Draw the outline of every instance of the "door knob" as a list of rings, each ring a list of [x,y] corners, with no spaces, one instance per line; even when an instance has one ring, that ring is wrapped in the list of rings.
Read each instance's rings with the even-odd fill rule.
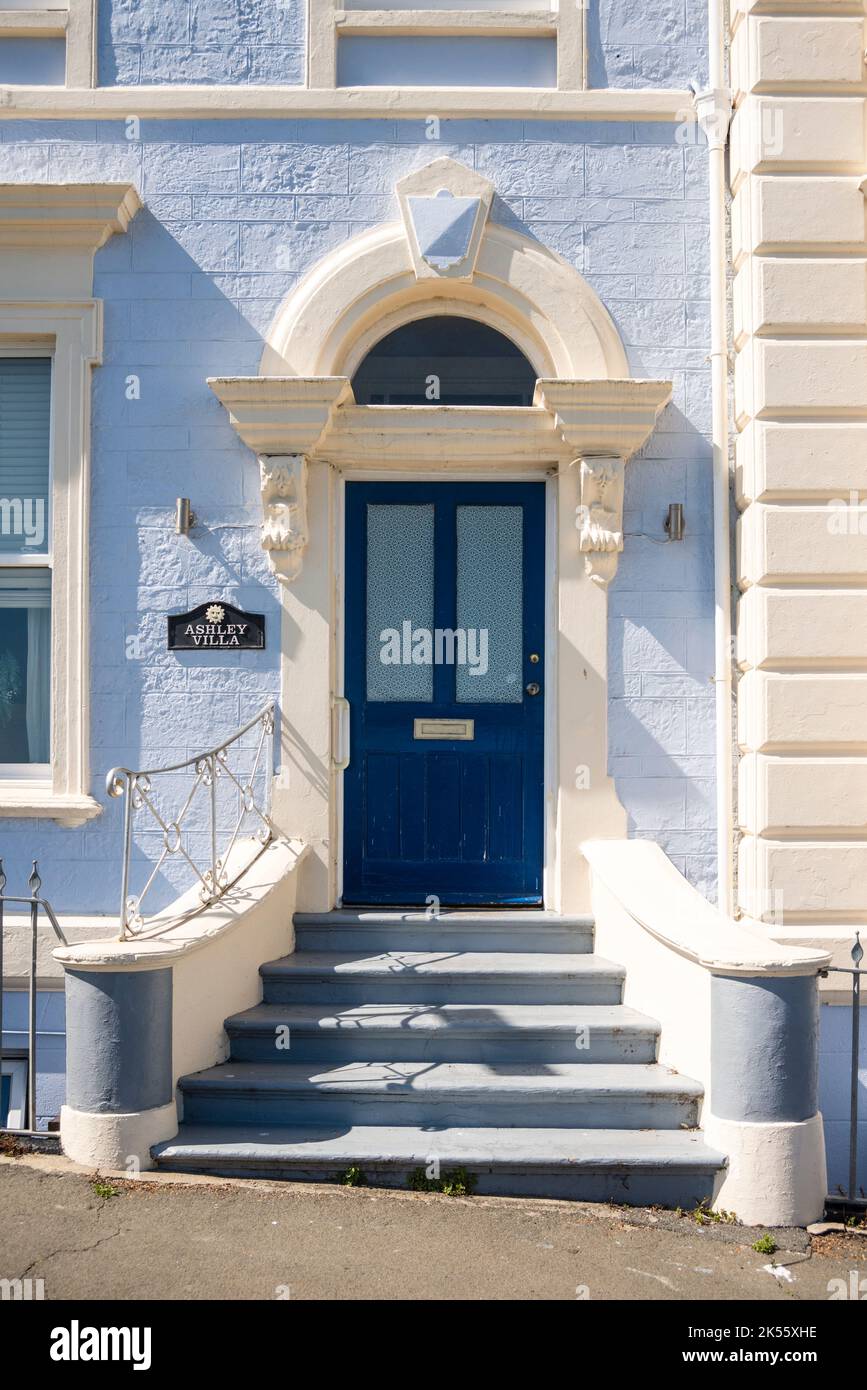
[[[531,682],[525,686],[526,695],[533,697],[540,695],[541,687],[539,683],[535,682]]]

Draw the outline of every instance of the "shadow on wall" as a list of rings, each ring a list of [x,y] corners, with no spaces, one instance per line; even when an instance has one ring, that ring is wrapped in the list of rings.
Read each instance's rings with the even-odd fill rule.
[[[675,407],[669,406],[647,448],[627,466],[624,518],[624,551],[609,596],[609,768],[629,818],[629,835],[658,842],[686,878],[711,901],[715,900],[714,611],[712,581],[713,546],[711,495],[711,452],[708,442]],[[667,543],[662,522],[669,501],[684,501],[687,531],[682,542]]]

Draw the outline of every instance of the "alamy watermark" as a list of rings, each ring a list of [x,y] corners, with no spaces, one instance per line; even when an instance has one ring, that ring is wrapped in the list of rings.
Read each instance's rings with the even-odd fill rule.
[[[2,1278],[0,1282],[0,1302],[41,1301],[45,1300],[45,1281],[41,1278]]]
[[[385,628],[379,633],[380,649],[380,660],[383,665],[455,665],[467,667],[471,676],[484,676],[489,670],[489,631],[485,628],[415,628],[410,620],[404,620],[399,628]]]
[[[856,489],[850,489],[848,499],[840,498],[831,499],[827,504],[828,511],[827,528],[829,534],[835,536],[850,536],[867,535],[867,499],[862,499],[861,494]]]
[[[44,544],[46,536],[46,503],[44,498],[12,498],[2,497],[0,501],[0,536],[23,536],[25,546],[39,547]]]

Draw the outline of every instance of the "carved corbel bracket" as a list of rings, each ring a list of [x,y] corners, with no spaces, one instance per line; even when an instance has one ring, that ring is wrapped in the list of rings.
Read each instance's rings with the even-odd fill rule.
[[[289,584],[300,575],[304,552],[309,540],[307,518],[307,459],[302,454],[282,457],[260,456],[260,481],[263,506],[262,546],[268,552],[271,568],[282,583]]]
[[[585,571],[594,583],[606,587],[616,573],[619,553],[623,550],[623,510],[625,466],[623,458],[615,456],[583,457],[574,461],[579,467],[579,503],[576,509],[576,527],[579,533],[579,550],[585,555]]]

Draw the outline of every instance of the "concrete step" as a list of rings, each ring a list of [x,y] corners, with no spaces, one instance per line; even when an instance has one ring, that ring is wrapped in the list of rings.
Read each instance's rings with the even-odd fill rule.
[[[581,953],[593,951],[593,920],[588,917],[567,917],[544,911],[483,912],[443,911],[434,920],[422,911],[340,910],[327,913],[295,913],[296,949],[306,951],[387,952],[396,950],[427,951],[458,948],[465,951],[518,951],[522,953]]]
[[[572,1062],[654,1062],[660,1026],[653,1020],[623,1005],[457,1004],[377,1003],[356,1005],[300,1004],[262,1004],[226,1019],[233,1061],[286,1064],[318,1059],[324,1062],[357,1061]]]
[[[421,1002],[429,1004],[464,1003],[616,1004],[621,1002],[624,968],[593,954],[443,951],[357,952],[353,953],[301,951],[261,966],[265,1003],[364,1003]]]
[[[391,1061],[327,1065],[229,1062],[181,1079],[185,1120],[192,1123],[265,1124],[407,1125],[581,1128],[670,1129],[695,1125],[702,1086],[658,1064],[614,1063],[483,1064],[403,1062]]]
[[[438,1161],[440,1174],[463,1167],[475,1180],[478,1194],[505,1194],[691,1208],[712,1194],[714,1177],[726,1164],[723,1156],[707,1147],[700,1133],[674,1130],[478,1128],[443,1128],[433,1132],[421,1126],[351,1126],[241,1127],[184,1123],[176,1138],[153,1149],[158,1168],[226,1176],[331,1182],[356,1165],[370,1185],[405,1187],[410,1173]]]

